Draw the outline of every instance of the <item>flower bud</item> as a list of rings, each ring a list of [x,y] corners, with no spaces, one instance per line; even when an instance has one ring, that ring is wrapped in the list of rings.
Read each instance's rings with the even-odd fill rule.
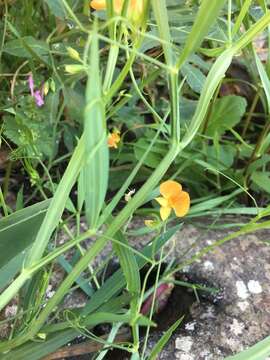
[[[67,47],[67,51],[70,57],[75,60],[80,61],[81,61],[80,55],[79,54],[76,50],[71,47]]]
[[[70,74],[76,74],[83,71],[84,69],[85,71],[85,67],[83,65],[75,64],[71,64],[69,65],[65,65],[65,71]]]

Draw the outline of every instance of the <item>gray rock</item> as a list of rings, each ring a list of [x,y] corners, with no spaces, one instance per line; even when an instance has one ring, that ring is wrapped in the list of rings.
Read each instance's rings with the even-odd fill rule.
[[[177,331],[159,356],[159,360],[170,360],[174,359],[185,360],[219,360],[236,353],[254,344],[270,334],[270,247],[264,241],[270,240],[270,231],[263,231],[239,237],[224,244],[183,270],[192,278],[203,279],[216,287],[222,288],[222,298],[215,304],[204,302],[192,305],[190,310],[191,319]],[[202,231],[192,226],[184,226],[182,231],[176,234],[174,241],[175,246],[171,257],[176,256],[179,263],[183,263],[183,253],[192,248],[190,252],[185,257],[186,259],[195,254],[204,247],[226,236],[229,232],[224,230],[220,231],[208,231],[202,235]],[[149,343],[150,350],[163,334],[159,332],[151,335]],[[180,306],[181,298],[179,304],[175,303],[175,307]]]

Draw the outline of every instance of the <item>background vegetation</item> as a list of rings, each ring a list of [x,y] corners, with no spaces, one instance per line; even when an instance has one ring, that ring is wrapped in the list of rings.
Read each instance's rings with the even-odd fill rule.
[[[265,0],[138,1],[139,7],[131,9],[135,2],[124,1],[121,12],[117,11],[112,0],[106,0],[106,10],[94,11],[86,0],[24,0],[20,1],[1,1],[1,85],[0,96],[1,118],[1,177],[0,203],[3,217],[0,222],[0,310],[15,299],[19,309],[14,317],[3,322],[10,325],[9,337],[0,344],[3,359],[40,359],[82,334],[105,345],[98,358],[105,356],[108,345],[122,348],[131,353],[133,359],[144,359],[149,330],[153,324],[154,302],[148,314],[140,313],[143,302],[163,284],[170,282],[172,275],[185,264],[169,265],[161,275],[161,262],[167,257],[163,247],[185,223],[200,223],[207,215],[212,227],[237,227],[237,231],[204,250],[189,262],[238,235],[269,227],[269,210],[270,84],[269,80],[270,60],[267,43],[269,35],[270,14]],[[168,179],[173,179],[181,183],[193,201],[189,214],[172,225],[174,215],[166,222],[160,221],[158,204],[154,199],[159,195],[159,184]],[[113,252],[120,264],[120,269],[104,281],[102,275],[111,255],[95,270],[90,264],[109,241],[113,244]],[[138,236],[148,233],[151,239],[148,246],[136,250],[129,245],[128,225],[136,214],[147,220],[154,220],[132,233]],[[88,296],[87,302],[83,309],[66,312],[61,305],[66,295],[79,288]],[[65,269],[66,277],[50,299],[47,295],[47,290],[54,273],[56,262]],[[129,342],[110,345],[123,324],[129,324],[132,334]],[[96,324],[111,323],[108,341],[94,335],[91,330]],[[223,214],[249,216],[247,223],[224,222]],[[148,358],[155,358],[178,322],[163,338]],[[107,141],[111,133],[120,136],[115,148],[109,148]],[[146,327],[145,346],[139,348],[140,327]],[[146,291],[147,279],[154,270],[156,275],[154,285]],[[150,266],[144,281],[140,277],[140,270],[146,263]],[[56,240],[61,232],[67,233],[68,241],[61,244]],[[96,240],[89,248],[84,240],[94,236]],[[87,231],[81,229],[81,219],[87,219]]]

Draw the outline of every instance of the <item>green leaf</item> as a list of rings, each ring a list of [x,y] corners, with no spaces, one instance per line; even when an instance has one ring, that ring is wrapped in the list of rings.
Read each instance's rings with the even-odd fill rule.
[[[62,19],[65,19],[66,13],[66,12],[61,0],[45,0],[45,1],[50,9],[53,15]]]
[[[186,77],[186,81],[192,90],[196,92],[197,93],[201,93],[206,77],[202,72],[201,70],[196,67],[191,65],[187,63],[183,65],[181,69],[181,72],[184,77]]]
[[[11,260],[19,254],[25,251],[28,247],[34,240],[36,235],[43,220],[50,203],[50,200],[46,200],[18,211],[0,220],[0,269]]]
[[[219,145],[218,147],[214,146],[207,146],[206,150],[206,154],[209,164],[210,164],[219,170],[223,170],[229,168],[233,165],[234,159],[235,155],[236,157],[237,150],[234,146],[230,145]]]
[[[231,63],[234,53],[237,49],[231,49],[229,48],[220,55],[215,62],[212,67],[207,77],[202,90],[196,110],[190,123],[182,140],[181,145],[183,150],[192,140],[196,134],[204,119],[208,110],[210,102],[218,85],[224,76],[228,68]]]
[[[69,194],[77,179],[79,173],[81,169],[83,162],[85,146],[84,142],[85,140],[83,135],[82,135],[66,169],[64,174],[57,188],[54,196],[52,199],[44,220],[41,225],[32,247],[29,252],[29,256],[27,259],[27,265],[30,266],[41,258],[49,242],[51,236],[53,232],[57,226],[60,220],[68,199],[69,198]]]
[[[46,339],[46,341],[38,342],[29,342],[5,354],[1,354],[1,360],[26,360],[24,359],[33,360],[38,360],[47,355],[53,352],[63,345],[74,339],[74,338],[80,334],[79,331],[72,329],[68,329],[68,330],[60,332],[56,334],[50,334]]]
[[[144,159],[143,163],[148,166],[152,168],[156,168],[160,163],[166,154],[167,150],[167,145],[158,143],[157,143],[155,144],[154,144],[146,158]],[[135,143],[134,148],[134,153],[137,160],[140,160],[148,148],[151,141],[150,139],[146,138],[141,138]]]
[[[128,248],[120,245],[122,243],[125,245],[129,245],[128,241],[121,231],[118,231],[114,236],[117,240],[121,242],[120,244],[113,241],[113,248],[117,255],[119,259],[120,265],[126,280],[127,285],[127,289],[131,295],[131,313],[135,316],[137,309],[137,305],[140,292],[141,288],[140,274],[138,264],[132,248]]]
[[[263,340],[259,342],[255,345],[248,349],[236,355],[228,357],[224,360],[265,360],[270,354],[270,335]]]
[[[209,118],[208,125],[206,132],[207,135],[212,137],[216,134],[221,135],[228,129],[233,127],[239,123],[246,110],[247,103],[246,99],[240,96],[232,95],[228,95],[216,100],[214,104]]]
[[[252,181],[259,187],[269,194],[270,194],[270,185],[269,187],[270,181],[270,173],[268,172],[254,172],[251,177]]]
[[[43,41],[35,39],[35,38],[31,36],[28,36],[13,40],[7,42],[4,47],[3,51],[11,55],[24,58],[32,58],[32,55],[24,44],[26,44],[31,50],[37,54],[42,58],[47,55],[49,54],[49,47],[47,43]]]
[[[86,279],[82,276],[78,276],[78,279],[77,277],[76,282],[83,291],[90,297],[94,292],[93,288],[90,285],[87,279]],[[70,273],[73,269],[73,267],[66,258],[62,255],[60,256],[59,256],[57,260],[67,273]]]
[[[154,360],[158,358],[158,356],[164,347],[171,337],[173,333],[178,327],[182,321],[183,319],[183,317],[182,317],[173,324],[163,335],[157,343],[152,350],[150,355],[149,356],[148,360]]]
[[[83,114],[82,110],[85,106],[85,100],[83,94],[85,90],[84,89],[84,88],[78,86],[78,87],[73,88],[66,86],[65,86],[63,90],[64,97],[67,109],[68,109],[69,115],[72,119],[73,120],[77,122],[82,123],[83,119]]]
[[[105,115],[105,107],[102,99],[100,78],[99,75],[99,56],[97,36],[93,35],[90,52],[90,62],[86,95],[86,105],[84,113],[84,124],[85,142],[86,160],[81,174],[84,178],[83,182],[85,198],[86,217],[90,227],[95,228],[105,197],[108,185],[109,163],[109,155],[107,141]],[[88,154],[97,146],[99,146],[90,162],[88,159]]]

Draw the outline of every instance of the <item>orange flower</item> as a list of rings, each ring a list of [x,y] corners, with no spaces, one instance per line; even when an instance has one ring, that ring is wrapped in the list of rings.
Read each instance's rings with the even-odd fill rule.
[[[162,196],[155,199],[161,206],[160,211],[160,216],[163,221],[167,219],[170,215],[172,210],[173,209],[177,217],[182,217],[186,215],[189,210],[190,206],[190,198],[188,193],[182,190],[182,185],[175,181],[169,180],[164,182],[160,186],[160,192]]]
[[[128,13],[128,17],[135,21],[139,20],[140,17],[143,11],[143,1],[145,0],[130,0],[129,4]],[[93,9],[98,10],[105,10],[106,8],[106,0],[91,0],[90,5]],[[113,0],[114,10],[117,14],[121,14],[122,9],[124,2],[124,0]]]
[[[118,143],[119,143],[121,139],[120,136],[120,131],[116,129],[114,129],[112,133],[109,133],[107,141],[108,147],[113,148],[111,147],[116,148],[118,147]]]

